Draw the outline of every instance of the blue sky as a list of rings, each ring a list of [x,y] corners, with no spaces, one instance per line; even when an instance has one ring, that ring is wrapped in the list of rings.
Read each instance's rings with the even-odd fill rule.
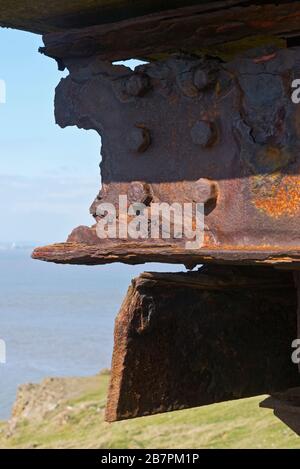
[[[40,244],[65,240],[72,228],[81,224],[91,224],[93,220],[89,214],[89,207],[100,186],[99,168],[101,139],[94,131],[86,131],[73,127],[61,129],[55,124],[53,99],[55,87],[66,72],[59,72],[54,61],[38,53],[38,48],[42,43],[42,37],[19,31],[0,29],[0,79],[5,80],[6,86],[6,104],[0,104],[0,209],[1,213],[0,232],[0,242],[32,242]]]

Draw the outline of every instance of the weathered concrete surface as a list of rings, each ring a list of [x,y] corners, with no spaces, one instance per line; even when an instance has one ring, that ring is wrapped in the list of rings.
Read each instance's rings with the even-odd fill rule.
[[[296,335],[297,325],[296,312],[297,304],[296,291],[291,273],[277,272],[269,268],[227,267],[209,266],[199,272],[172,274],[145,273],[133,281],[116,321],[115,330],[115,345],[112,364],[112,374],[106,414],[107,421],[112,421],[209,404],[222,401],[247,397],[286,389],[300,384],[299,368],[291,362],[291,344]]]

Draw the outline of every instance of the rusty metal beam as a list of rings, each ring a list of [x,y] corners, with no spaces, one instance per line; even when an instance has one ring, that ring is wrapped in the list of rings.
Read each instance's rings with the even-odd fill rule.
[[[0,0],[1,9],[0,14],[0,26],[21,29],[41,34],[49,32],[60,31],[75,28],[81,28],[97,24],[102,24],[120,21],[126,19],[152,14],[156,12],[195,4],[204,5],[205,9],[209,7],[214,9],[217,6],[222,7],[237,4],[249,3],[249,0],[223,0],[219,1],[203,0],[93,0],[51,0],[51,2],[43,0]]]
[[[206,261],[227,262],[258,262],[277,263],[293,268],[299,265],[300,239],[300,161],[299,157],[300,109],[291,99],[293,80],[300,77],[300,48],[284,50],[273,47],[251,51],[228,63],[223,63],[217,59],[197,57],[184,54],[138,67],[134,71],[122,66],[114,66],[101,60],[99,56],[65,60],[71,74],[61,81],[56,91],[55,109],[57,122],[61,127],[76,125],[81,128],[96,130],[102,138],[102,187],[91,207],[92,214],[98,222],[97,208],[105,201],[119,208],[119,195],[127,195],[128,204],[146,202],[151,210],[152,203],[195,202],[204,203],[205,221],[204,245],[191,252],[185,248],[187,238],[154,239],[137,240],[129,239],[102,240],[97,237],[95,227],[79,227],[69,236],[67,244],[37,249],[34,254],[35,258],[49,261],[91,264],[118,261],[133,263],[150,261],[175,262],[191,265]]]
[[[102,245],[81,243],[82,242],[67,242],[36,248],[32,255],[33,259],[49,262],[53,262],[58,264],[99,265],[108,264],[116,262],[132,265],[150,262],[182,264],[189,268],[193,268],[197,265],[214,263],[221,264],[254,265],[267,265],[282,269],[297,270],[300,268],[300,250],[283,250],[265,249],[258,250],[255,246],[241,247],[239,250],[234,247],[225,249],[202,249],[198,251],[181,248],[174,244],[161,243],[157,245],[151,243],[141,242],[128,245],[128,243],[103,243]]]
[[[164,53],[171,53],[181,51],[189,52],[210,49],[215,52],[213,48],[229,43],[231,49],[235,49],[233,42],[247,38],[255,38],[251,45],[259,44],[259,37],[275,36],[280,37],[295,36],[299,35],[300,1],[266,2],[233,1],[225,2],[204,2],[196,6],[188,6],[167,11],[161,11],[151,15],[133,18],[109,24],[99,24],[85,28],[58,33],[49,33],[44,36],[45,47],[40,50],[50,57],[60,59],[98,55],[103,60],[113,61],[133,58],[150,57]],[[252,47],[248,41],[248,48]]]
[[[115,330],[115,345],[112,364],[112,374],[106,414],[106,420],[112,421],[209,404],[226,400],[241,398],[283,390],[300,384],[297,366],[291,362],[291,343],[296,333],[296,291],[294,287],[292,273],[278,272],[268,268],[231,267],[211,266],[198,272],[173,274],[145,273],[133,281],[116,321]]]
[[[106,417],[112,421],[267,393],[274,394],[267,404],[294,428],[299,428],[299,388],[280,394],[275,393],[300,384],[297,368],[291,361],[291,343],[297,334],[297,294],[291,271],[300,267],[300,108],[291,101],[292,81],[300,78],[300,48],[279,49],[299,42],[300,1],[261,1],[235,0],[213,1],[132,1],[130,10],[124,0],[53,0],[49,6],[39,0],[1,2],[0,24],[46,34],[41,52],[57,60],[61,69],[67,67],[70,73],[58,86],[55,99],[56,121],[62,127],[70,125],[96,130],[102,138],[102,187],[90,208],[96,222],[101,218],[97,211],[101,203],[108,202],[118,208],[119,195],[127,195],[129,204],[144,203],[150,209],[153,203],[203,203],[205,210],[204,245],[192,251],[185,247],[186,238],[134,240],[130,239],[99,240],[95,226],[75,228],[66,242],[36,249],[33,258],[59,263],[100,264],[120,261],[131,264],[150,261],[184,263],[189,269],[200,263],[238,264],[226,267],[210,265],[199,272],[175,274],[146,273],[133,281],[116,322],[112,375]],[[150,63],[131,70],[111,62],[129,58],[146,58]],[[300,300],[299,274],[295,273],[298,296],[298,316]],[[247,50],[262,43],[264,48]]]

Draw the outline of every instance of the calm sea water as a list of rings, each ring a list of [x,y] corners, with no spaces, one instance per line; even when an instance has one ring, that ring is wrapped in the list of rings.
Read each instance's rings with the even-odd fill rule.
[[[132,278],[144,270],[169,271],[182,270],[181,266],[163,266],[152,264],[144,266],[126,266],[118,264],[107,266],[88,267],[82,266],[60,266],[31,260],[29,250],[0,251],[0,339],[4,339],[7,347],[7,364],[0,364],[0,420],[10,416],[11,407],[14,401],[18,384],[36,382],[47,376],[82,376],[96,373],[103,368],[110,367],[114,320]]]

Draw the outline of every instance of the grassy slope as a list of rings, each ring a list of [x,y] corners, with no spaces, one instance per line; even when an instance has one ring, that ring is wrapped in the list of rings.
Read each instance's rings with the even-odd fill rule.
[[[72,398],[60,403],[56,409],[48,413],[42,422],[35,419],[21,419],[13,430],[10,436],[7,436],[8,423],[0,423],[0,448],[26,448],[30,447],[49,448],[201,448],[300,448],[300,439],[274,417],[271,410],[259,409],[258,405],[262,398],[253,398],[240,401],[235,401],[205,407],[110,424],[105,423],[103,419],[106,393],[108,381],[108,375],[101,375],[79,382],[77,397],[71,392]]]

